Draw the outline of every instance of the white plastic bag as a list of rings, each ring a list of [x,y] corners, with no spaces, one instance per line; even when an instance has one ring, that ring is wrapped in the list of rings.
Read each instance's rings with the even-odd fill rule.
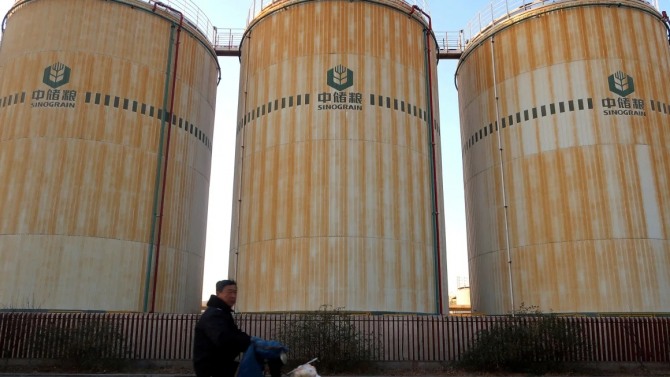
[[[292,372],[291,376],[294,377],[320,377],[317,373],[316,368],[310,364],[303,364],[298,367]]]

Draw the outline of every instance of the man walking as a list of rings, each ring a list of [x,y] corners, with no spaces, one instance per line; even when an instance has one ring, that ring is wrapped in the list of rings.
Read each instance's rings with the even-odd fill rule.
[[[233,280],[223,280],[216,283],[216,295],[211,295],[207,304],[207,308],[197,323],[195,330],[193,355],[194,359],[194,367],[197,377],[234,377],[239,363],[235,359],[248,348],[251,342],[250,336],[239,329],[232,316],[232,307],[236,304],[237,290],[237,283]]]

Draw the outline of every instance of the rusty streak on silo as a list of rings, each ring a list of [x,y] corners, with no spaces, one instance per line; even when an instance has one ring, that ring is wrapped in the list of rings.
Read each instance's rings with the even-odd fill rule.
[[[325,305],[350,311],[437,313],[447,301],[441,173],[436,70],[436,42],[423,15],[405,1],[376,0],[351,2],[347,0],[323,1],[285,0],[268,5],[248,26],[241,47],[241,70],[234,196],[229,273],[240,282],[238,309],[247,312],[311,311]],[[431,148],[431,116],[436,137],[435,154]],[[440,234],[439,250],[435,235]]]
[[[670,56],[666,28],[659,13],[645,1],[582,0],[532,4],[512,10],[469,40],[457,70],[461,123],[469,253],[473,311],[500,315],[524,306],[537,306],[543,311],[561,313],[619,313],[670,312],[670,150],[670,90]]]
[[[187,17],[181,22],[180,11],[135,0],[18,0],[8,15],[0,52],[0,206],[4,212],[0,224],[0,249],[2,253],[0,305],[18,308],[85,310],[196,312],[200,309],[213,126],[218,64],[206,31]],[[159,204],[165,186],[164,206]],[[172,143],[167,154],[168,136]]]

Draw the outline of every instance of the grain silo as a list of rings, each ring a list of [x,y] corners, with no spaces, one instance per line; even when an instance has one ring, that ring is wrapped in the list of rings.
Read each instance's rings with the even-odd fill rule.
[[[460,110],[473,311],[491,314],[507,313],[522,306],[538,306],[543,312],[572,313],[670,312],[670,128],[670,52],[666,29],[660,14],[646,2],[635,0],[583,0],[571,1],[537,2],[492,15],[493,23],[480,18],[481,28],[470,40],[457,69]]]
[[[247,312],[314,311],[324,304],[347,311],[437,313],[447,297],[439,132],[436,81],[436,43],[428,21],[420,7],[401,0],[350,1],[346,0],[283,0],[268,5],[249,23],[241,48],[241,70],[234,197],[229,273],[240,282],[237,309]]]
[[[0,205],[3,215],[0,221],[0,306],[17,308],[181,312],[199,312],[201,296],[212,137],[218,66],[202,14],[196,23],[176,9],[135,0],[18,0],[8,14],[0,51]]]

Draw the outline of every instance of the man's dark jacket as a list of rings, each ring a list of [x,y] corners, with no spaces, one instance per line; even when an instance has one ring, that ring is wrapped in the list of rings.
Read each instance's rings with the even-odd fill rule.
[[[207,308],[197,323],[195,330],[193,355],[195,372],[198,377],[210,376],[233,377],[236,371],[238,363],[233,360],[248,348],[251,341],[250,336],[240,330],[235,323],[232,314],[232,308],[216,296],[212,295],[207,304]]]

